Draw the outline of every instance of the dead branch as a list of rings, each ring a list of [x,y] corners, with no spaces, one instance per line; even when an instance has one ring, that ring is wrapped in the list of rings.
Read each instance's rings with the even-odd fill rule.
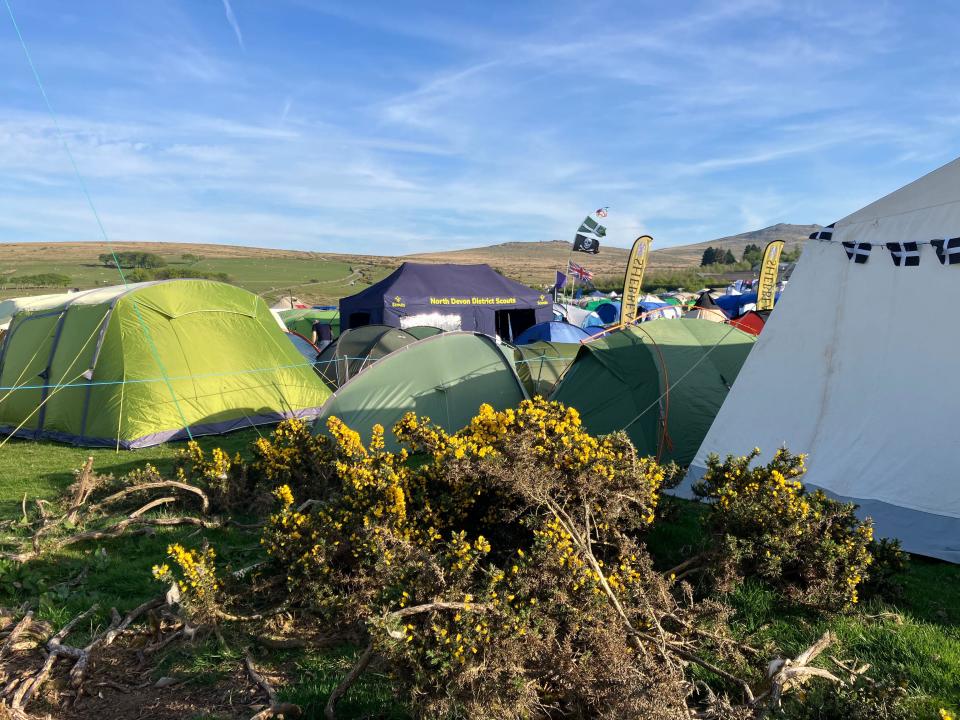
[[[267,696],[269,701],[269,707],[253,716],[252,720],[264,720],[277,717],[290,718],[297,718],[301,716],[302,710],[299,706],[291,703],[280,703],[277,698],[276,693],[271,684],[256,670],[248,650],[245,654],[245,667],[250,677],[264,692]]]
[[[147,490],[162,489],[176,489],[195,494],[200,498],[202,514],[207,514],[209,510],[209,498],[203,490],[196,486],[176,481],[157,481],[133,485],[110,495],[88,508],[87,514],[91,515],[116,502],[134,493]]]
[[[826,631],[820,638],[793,660],[789,659],[776,661],[770,666],[771,688],[766,692],[757,697],[753,704],[755,705],[769,696],[771,706],[779,709],[783,694],[788,690],[804,683],[812,677],[817,677],[841,684],[846,684],[827,670],[808,665],[828,647],[835,639],[830,631]]]
[[[870,685],[875,685],[875,681],[864,675],[870,668],[871,664],[863,664],[858,668],[853,665],[846,664],[831,654],[829,657],[832,662],[840,668],[849,674],[849,684],[854,684],[858,679],[862,679]]]
[[[181,525],[193,525],[208,529],[216,529],[222,526],[221,521],[182,516],[162,518],[153,518],[129,517],[105,529],[89,531],[59,539],[45,549],[55,551],[70,545],[91,540],[101,540],[115,538],[125,534],[129,535],[144,534],[152,531],[152,527],[165,527]],[[18,562],[27,562],[36,558],[42,553],[36,545],[32,551],[4,555],[5,558]],[[129,527],[136,527],[137,529],[127,532]]]
[[[155,508],[162,505],[168,504],[175,501],[176,497],[172,496],[168,496],[155,499],[149,502],[140,508],[130,513],[129,517],[134,518],[138,517]]]
[[[0,661],[4,658],[17,640],[30,626],[33,620],[33,612],[29,611],[13,628],[7,638],[3,646],[0,646]]]
[[[335,707],[340,700],[363,673],[370,663],[374,655],[374,649],[373,642],[370,642],[355,664],[347,675],[332,692],[325,706],[324,713],[326,720],[336,720]]]
[[[459,602],[438,601],[404,608],[384,614],[383,620],[389,622],[414,615],[440,610],[486,612],[491,609],[491,605]],[[331,694],[325,707],[325,717],[329,720],[335,720],[335,706],[363,673],[372,659],[374,654],[372,640],[352,669]]]
[[[663,573],[663,576],[669,579],[676,579],[675,576],[688,568],[695,565],[704,559],[705,554],[701,553],[686,560],[673,568]]]
[[[284,602],[283,604],[273,609],[252,615],[240,616],[231,614],[218,608],[215,612],[218,619],[224,620],[230,622],[254,622],[261,621],[269,617],[275,616],[285,611],[288,607],[288,603]]]
[[[76,481],[72,484],[70,488],[72,495],[68,511],[64,519],[71,524],[76,524],[80,510],[98,484],[98,478],[93,472],[93,464],[94,460],[92,456],[88,456],[84,465],[77,475]]]

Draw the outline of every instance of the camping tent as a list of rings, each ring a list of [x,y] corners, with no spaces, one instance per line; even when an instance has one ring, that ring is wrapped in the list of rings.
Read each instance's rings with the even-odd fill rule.
[[[0,354],[0,386],[10,388],[0,398],[0,430],[27,437],[56,439],[92,446],[142,447],[189,435],[212,434],[289,417],[314,417],[330,392],[275,323],[263,299],[243,289],[207,280],[186,279],[134,284],[63,295],[59,301],[43,300],[42,306],[19,310],[14,316]]]
[[[951,265],[948,240],[942,264],[932,240],[960,237],[960,158],[835,223],[830,240],[808,241],[785,295],[770,318],[727,401],[698,452],[690,473],[691,480],[702,474],[708,452],[743,454],[758,445],[766,458],[785,443],[792,451],[809,453],[805,482],[860,505],[862,514],[874,517],[877,534],[898,537],[907,550],[960,563],[960,483],[957,478],[955,417],[958,395],[956,378],[958,335],[952,330],[960,285],[960,265]],[[886,243],[913,243],[921,243],[914,249],[893,246],[908,260],[902,266]],[[904,298],[923,297],[922,312]],[[848,253],[867,262],[848,260]]]
[[[326,432],[326,420],[335,415],[368,440],[374,424],[381,424],[386,430],[387,449],[396,449],[397,445],[389,429],[409,410],[428,418],[451,433],[467,425],[484,402],[499,410],[517,405],[524,397],[523,389],[510,360],[492,338],[479,333],[449,332],[414,342],[379,360],[341,387],[329,400],[315,426],[317,432]]]
[[[729,294],[717,298],[715,304],[722,309],[727,316],[731,318],[735,318],[754,308],[757,300],[757,292]],[[775,295],[775,302],[779,301],[780,294],[778,291]]]
[[[582,345],[577,357],[550,398],[579,409],[586,429],[595,434],[604,434],[624,428],[641,454],[656,455],[665,461],[689,462],[707,431],[753,344],[754,338],[734,328],[702,320],[679,319],[654,321],[613,331]]]
[[[717,305],[709,291],[705,290],[701,293],[693,307],[684,315],[685,318],[696,319],[702,319],[717,323],[725,323],[728,319],[727,314]]]
[[[577,343],[590,337],[590,334],[578,326],[563,322],[550,321],[532,326],[519,335],[515,341],[515,345],[524,345],[538,341],[546,341],[562,343]]]
[[[606,301],[597,305],[593,310],[600,318],[602,322],[606,325],[612,324],[618,322],[620,317],[621,305],[620,301]]]
[[[306,309],[287,309],[277,311],[288,329],[296,332],[309,339],[312,335],[312,327],[315,321],[331,325],[333,337],[337,337],[339,333],[339,310],[333,309],[304,308]]]
[[[357,294],[340,300],[341,328],[351,329],[371,324],[383,324],[402,328],[418,325],[433,325],[448,330],[476,331],[510,340],[532,325],[552,319],[552,302],[550,297],[504,277],[487,265],[423,264],[407,262],[384,279]]]
[[[422,326],[412,326],[405,328],[406,331],[417,339],[424,339],[444,332],[441,328],[430,326],[420,325]]]
[[[558,382],[576,356],[580,346],[580,342],[555,342],[541,340],[528,344],[517,346],[514,355],[515,369],[529,397],[539,396],[549,397]]]
[[[570,324],[576,325],[590,332],[589,328],[594,327],[603,327],[603,322],[599,316],[594,312],[572,305],[558,305],[554,308],[558,307],[563,309],[563,315]]]
[[[410,332],[386,325],[369,325],[346,331],[323,349],[317,358],[317,366],[321,375],[330,387],[335,389],[345,383],[375,361],[419,339]]]
[[[771,311],[763,311],[749,310],[739,317],[729,321],[730,325],[753,335],[759,335],[763,329]]]

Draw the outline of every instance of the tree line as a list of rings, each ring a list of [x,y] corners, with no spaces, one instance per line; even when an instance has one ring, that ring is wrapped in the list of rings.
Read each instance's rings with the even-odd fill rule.
[[[98,259],[101,264],[108,267],[114,267],[118,265],[122,268],[161,268],[167,265],[166,261],[158,255],[152,253],[138,252],[120,252],[118,253],[107,253],[98,255]]]
[[[32,275],[12,276],[0,277],[0,285],[5,286],[15,286],[19,288],[34,287],[66,287],[70,284],[71,280],[70,276],[57,273],[42,273]]]
[[[701,261],[700,266],[715,265],[733,265],[738,262],[732,251],[710,246],[704,250]],[[743,251],[740,262],[747,264],[752,268],[760,264],[762,260],[764,250],[758,244],[748,243]],[[780,262],[786,263],[791,262],[796,262],[799,258],[802,251],[802,245],[790,250],[785,250],[781,253]]]

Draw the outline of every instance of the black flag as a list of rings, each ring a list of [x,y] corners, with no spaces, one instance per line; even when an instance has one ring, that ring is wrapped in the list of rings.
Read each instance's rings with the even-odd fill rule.
[[[940,239],[931,241],[931,245],[935,247],[938,258],[941,264],[946,264],[950,265],[960,263],[960,237],[946,240]]]
[[[842,242],[842,244],[847,254],[848,260],[852,260],[858,264],[865,264],[869,258],[872,247],[871,243]]]
[[[809,235],[809,239],[820,240],[832,240],[832,237],[835,223],[833,223]]]
[[[573,251],[594,254],[598,254],[600,247],[600,243],[598,239],[591,235],[586,235],[578,233],[575,238],[573,247]]]
[[[917,242],[905,242],[903,243],[887,243],[886,245],[891,254],[891,258],[896,266],[914,267],[920,265],[920,254],[919,247]]]

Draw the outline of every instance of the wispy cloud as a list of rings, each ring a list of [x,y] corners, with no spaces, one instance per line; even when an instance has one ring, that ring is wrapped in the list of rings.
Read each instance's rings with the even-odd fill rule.
[[[241,48],[241,49],[246,50],[245,46],[243,36],[238,22],[232,7],[230,0],[222,0],[226,17],[227,20],[235,34],[237,41]]]

